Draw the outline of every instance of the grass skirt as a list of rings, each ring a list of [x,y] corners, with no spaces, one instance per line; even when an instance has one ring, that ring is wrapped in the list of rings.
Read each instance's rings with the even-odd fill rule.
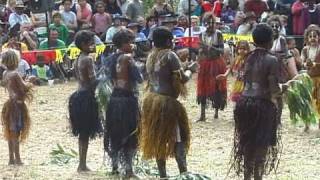
[[[312,97],[314,101],[314,105],[316,110],[319,115],[320,113],[320,77],[312,77],[313,82],[313,86]]]
[[[280,148],[280,134],[278,130],[280,124],[278,119],[278,111],[275,105],[271,101],[263,99],[257,99],[249,97],[241,97],[237,103],[234,112],[235,125],[234,144],[234,158],[235,168],[238,175],[244,170],[244,157],[245,149],[248,148],[254,149],[258,147],[267,147],[268,149],[266,160],[264,166],[268,173],[269,172],[277,167],[278,159],[278,152]]]
[[[78,90],[71,95],[69,101],[69,118],[72,131],[73,135],[76,136],[80,136],[80,138],[90,137],[92,139],[101,134],[102,132],[102,128],[101,121],[99,117],[98,102],[97,104],[94,92],[87,90]]]
[[[197,102],[200,104],[206,104],[207,100],[211,101],[214,108],[217,108],[222,110],[224,109],[226,105],[227,95],[227,84],[226,79],[224,80],[216,80],[216,76],[220,74],[222,74],[226,72],[226,66],[222,58],[218,58],[220,59],[211,60],[213,59],[208,59],[200,60],[199,63],[200,68],[199,69],[197,84]]]
[[[15,134],[19,134],[19,141],[23,141],[27,138],[29,131],[31,123],[30,119],[29,112],[25,103],[23,102],[18,102],[10,99],[5,102],[5,103],[2,110],[2,115],[1,119],[4,133],[4,136],[6,140],[11,140],[17,135]]]
[[[181,142],[185,144],[186,151],[187,153],[189,148],[190,142],[190,129],[187,114],[185,109],[181,103],[174,98],[150,92],[148,92],[143,102],[143,108],[142,119],[140,129],[139,141],[141,150],[145,159],[150,159],[154,158],[159,159],[166,159],[169,157],[174,157],[175,153],[174,148],[176,143],[177,133],[176,129],[178,125],[180,129]]]
[[[137,128],[140,117],[140,114],[137,97],[135,97],[133,92],[121,89],[113,89],[113,91],[108,104],[106,114],[106,119],[104,141],[104,147],[107,152],[111,155],[110,153],[118,151],[122,149],[128,150],[129,149],[136,149],[138,144],[137,139]]]

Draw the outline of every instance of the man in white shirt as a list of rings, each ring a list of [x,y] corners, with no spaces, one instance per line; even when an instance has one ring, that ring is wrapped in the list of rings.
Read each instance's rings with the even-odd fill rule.
[[[23,13],[25,7],[23,3],[24,2],[20,2],[18,0],[15,8],[15,12],[11,13],[9,17],[9,22],[10,28],[11,28],[18,23],[21,25],[24,24],[32,24],[31,20],[30,19],[27,15]]]

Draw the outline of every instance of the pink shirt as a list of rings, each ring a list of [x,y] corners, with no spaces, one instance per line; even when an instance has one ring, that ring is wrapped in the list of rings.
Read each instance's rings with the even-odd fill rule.
[[[105,12],[106,13],[101,14],[99,13],[95,13],[92,19],[92,20],[94,27],[94,31],[97,33],[102,33],[106,32],[106,31],[110,26],[112,22],[112,20],[109,14]]]
[[[92,15],[92,11],[91,6],[87,3],[85,7],[83,8],[81,8],[78,4],[77,9],[77,18],[82,20],[86,20],[90,21]]]

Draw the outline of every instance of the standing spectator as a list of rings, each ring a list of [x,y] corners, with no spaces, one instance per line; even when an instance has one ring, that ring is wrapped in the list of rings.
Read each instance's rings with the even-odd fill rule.
[[[98,36],[101,36],[102,33],[106,32],[109,27],[110,27],[112,23],[112,19],[110,15],[111,14],[106,13],[105,10],[105,5],[102,1],[98,1],[96,4],[96,7],[97,13],[94,14],[92,18],[92,23],[94,31]]]
[[[269,8],[266,2],[262,0],[249,0],[245,2],[244,7],[244,12],[246,12],[253,11],[258,19],[259,17],[260,19],[261,14],[264,12],[269,10]]]
[[[191,9],[189,9],[189,3],[188,5],[189,0],[180,0],[178,6],[178,14],[181,15],[188,15],[190,10],[190,13],[193,13],[196,8],[198,4],[199,3],[195,0],[191,0]]]
[[[223,22],[229,24],[234,22],[236,14],[236,11],[231,8],[231,6],[227,5],[226,8],[225,8],[222,10],[221,19]]]
[[[78,4],[76,8],[77,10],[77,17],[79,29],[90,29],[91,27],[92,9],[90,5],[91,4],[88,4],[86,0],[78,0]]]
[[[214,3],[213,9],[212,11],[214,16],[217,17],[221,17],[222,10],[223,6],[223,0],[216,0]]]
[[[104,0],[106,5],[106,12],[107,12],[112,15],[117,14],[118,14],[122,15],[123,13],[123,12],[118,4],[116,0]]]
[[[4,44],[8,39],[8,35],[6,31],[6,25],[8,25],[0,20],[0,46]]]
[[[63,24],[62,23],[62,18],[60,13],[59,12],[55,12],[57,13],[53,14],[52,19],[53,17],[53,22],[54,23],[50,24],[49,28],[56,28],[58,31],[58,39],[62,40],[66,45],[68,41],[69,32],[67,27]]]
[[[23,2],[18,1],[14,9],[16,10],[14,12],[10,14],[9,18],[9,22],[10,28],[11,28],[18,23],[18,24],[22,25],[20,24],[26,24],[26,23],[30,24],[32,23],[30,19],[27,14],[24,14],[25,4],[24,6]]]
[[[177,27],[182,27],[184,30],[189,27],[189,24],[188,17],[184,15],[180,15],[178,18],[177,25]]]
[[[173,9],[172,8],[169,4],[164,1],[166,0],[155,0],[155,3],[151,10],[149,14],[154,17],[157,18],[162,15],[171,14],[173,13]]]
[[[293,18],[293,34],[296,35],[303,35],[304,31],[307,27],[309,23],[310,19],[308,9],[306,5],[306,4],[303,3],[303,0],[297,0],[293,5],[291,9]]]
[[[63,0],[63,10],[59,13],[61,13],[63,23],[67,26],[69,33],[69,40],[73,38],[78,27],[77,21],[77,17],[75,13],[72,11],[71,10],[72,4],[72,0]],[[70,43],[69,41],[68,43]]]
[[[129,1],[127,0],[117,0],[117,3],[121,10],[121,12],[126,12]]]
[[[144,10],[143,6],[142,1],[138,0],[133,0],[128,4],[127,8],[126,15],[131,21],[136,22],[137,22],[137,18],[140,16],[144,17]]]

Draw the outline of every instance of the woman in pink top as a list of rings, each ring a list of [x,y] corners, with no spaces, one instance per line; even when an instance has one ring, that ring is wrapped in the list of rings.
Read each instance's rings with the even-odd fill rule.
[[[92,9],[90,5],[91,4],[88,4],[86,0],[78,0],[78,4],[76,8],[77,10],[77,16],[78,24],[80,29],[87,29],[91,28],[91,27]]]
[[[110,14],[106,13],[105,10],[105,3],[101,1],[98,1],[95,6],[96,6],[97,13],[94,14],[92,18],[92,24],[94,32],[99,36],[104,33],[105,33],[107,29],[111,26],[112,22],[112,18],[111,18]]]

